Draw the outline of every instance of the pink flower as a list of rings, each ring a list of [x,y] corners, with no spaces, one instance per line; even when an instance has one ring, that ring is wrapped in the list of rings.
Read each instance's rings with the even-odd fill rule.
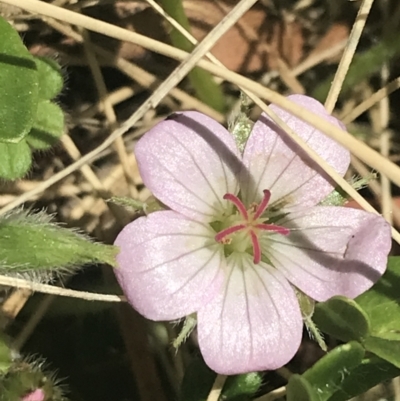
[[[23,397],[21,401],[44,401],[45,397],[45,394],[43,390],[41,389],[36,389]]]
[[[336,186],[328,176],[271,121],[264,115],[256,122],[242,156],[231,134],[217,122],[199,112],[184,112],[172,116],[151,129],[136,145],[136,156],[144,183],[169,210],[154,212],[127,225],[115,241],[121,249],[118,259],[117,277],[130,303],[142,314],[151,320],[174,320],[197,312],[199,345],[206,363],[218,373],[233,374],[252,371],[276,369],[289,361],[298,349],[302,335],[302,318],[294,286],[316,301],[324,301],[337,294],[353,298],[371,287],[384,272],[391,244],[390,227],[382,217],[355,209],[318,205]],[[271,107],[285,122],[342,175],[349,167],[349,152],[320,132],[276,106]],[[328,114],[320,103],[305,96],[291,96],[291,100],[341,127],[340,122]]]

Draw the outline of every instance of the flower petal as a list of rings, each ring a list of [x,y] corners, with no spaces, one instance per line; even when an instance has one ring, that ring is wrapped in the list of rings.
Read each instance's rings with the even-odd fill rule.
[[[391,246],[391,234],[390,225],[380,216],[360,210],[341,207],[317,206],[306,211],[292,213],[278,223],[292,229],[287,237],[275,235],[261,241],[263,251],[268,256],[275,267],[282,272],[289,281],[310,297],[318,301],[324,301],[335,295],[341,295],[353,298],[370,288],[380,277],[386,269],[387,259]]]
[[[141,175],[145,184],[159,200],[174,210],[195,218],[204,215],[211,217],[221,213],[226,203],[222,198],[226,193],[236,193],[237,181],[235,177],[241,167],[241,157],[231,134],[219,123],[207,116],[197,112],[185,112],[172,115],[169,119],[162,121],[145,134],[135,147],[135,151]]]
[[[262,191],[266,189],[271,191],[271,205],[283,202],[287,208],[313,206],[325,198],[334,189],[335,184],[323,170],[307,156],[305,152],[291,140],[287,134],[273,123],[264,113],[254,126],[245,149],[243,160],[247,170],[241,174],[241,188],[246,204],[259,201],[262,197]],[[273,104],[271,108],[277,115],[281,119],[314,150],[342,175],[347,171],[350,161],[349,151],[313,127]],[[331,123],[344,129],[343,124],[328,114],[323,105],[314,99],[303,95],[294,95],[287,98],[322,117]]]
[[[21,401],[44,401],[46,397],[46,395],[42,389],[37,389],[33,391],[22,397]]]
[[[205,225],[187,218],[173,211],[162,211],[153,213],[146,217],[142,217],[127,225],[119,235],[114,243],[121,249],[117,259],[119,266],[115,271],[118,280],[124,292],[132,306],[147,318],[154,320],[171,320],[183,317],[196,311],[218,292],[221,286],[222,278],[220,271],[221,259],[223,255],[221,248],[213,239],[211,229]]]
[[[233,254],[227,267],[225,290],[198,311],[198,335],[201,352],[208,366],[216,372],[229,375],[247,372],[276,369],[282,366],[292,358],[300,345],[302,333],[302,319],[297,299],[292,288],[280,272],[268,265],[262,262],[257,265],[253,264],[251,256],[244,253],[242,257]]]

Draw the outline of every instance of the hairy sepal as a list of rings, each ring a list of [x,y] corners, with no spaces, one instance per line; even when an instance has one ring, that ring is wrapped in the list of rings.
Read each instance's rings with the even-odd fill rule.
[[[40,281],[48,281],[52,274],[70,273],[86,263],[106,263],[116,267],[115,257],[119,251],[116,247],[93,242],[86,236],[74,230],[65,228],[51,221],[52,217],[43,212],[31,213],[20,209],[12,212],[0,218],[0,273],[8,275],[22,274]]]

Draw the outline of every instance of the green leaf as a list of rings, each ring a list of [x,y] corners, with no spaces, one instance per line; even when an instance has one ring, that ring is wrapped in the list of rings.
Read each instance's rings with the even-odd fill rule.
[[[64,81],[60,65],[55,61],[51,59],[44,57],[34,57],[37,66],[39,86],[39,91],[38,95],[41,100],[50,100],[55,98],[62,90]]]
[[[400,257],[389,257],[387,271],[372,288],[352,301],[342,297],[336,297],[317,305],[314,320],[321,330],[344,341],[355,339],[360,341],[367,350],[388,361],[400,368]]]
[[[336,296],[325,302],[317,304],[313,317],[313,319],[318,328],[324,332],[344,341],[359,340],[367,336],[368,336],[370,324],[368,316],[360,306],[354,301],[341,296]]]
[[[365,392],[371,388],[385,381],[400,375],[400,370],[391,364],[382,359],[374,356],[362,360],[360,365],[351,370],[350,374],[346,376],[340,387],[328,401],[345,401],[350,399]]]
[[[252,399],[254,395],[259,389],[262,383],[262,375],[257,372],[253,372],[234,376],[229,376],[226,381],[225,385],[221,394],[221,401],[247,401]]]
[[[0,377],[2,373],[7,371],[10,367],[12,363],[12,359],[11,350],[7,343],[7,342],[5,338],[1,333],[0,338]]]
[[[356,298],[356,301],[367,314],[370,321],[370,335],[363,340],[363,345],[370,351],[382,358],[394,364],[395,366],[400,367],[400,263],[400,257],[390,257],[388,261],[388,266],[386,272],[376,284],[368,291]]]
[[[311,385],[306,379],[299,375],[295,374],[291,376],[287,386],[287,394],[286,401],[319,401],[318,395]]]
[[[364,341],[364,345],[367,350],[386,360],[391,363],[396,367],[400,368],[400,333],[383,333],[378,336],[371,335]]]
[[[0,142],[17,143],[27,135],[30,130],[36,115],[38,96],[38,74],[36,64],[33,58],[23,44],[18,34],[7,21],[0,17],[0,94]]]
[[[364,356],[365,352],[364,348],[357,342],[349,342],[349,343],[339,346],[332,350],[319,360],[309,369],[303,374],[303,378],[307,380],[312,386],[318,395],[320,401],[326,401],[340,388],[341,384],[348,375],[351,374],[351,370],[360,364]]]
[[[364,311],[368,314],[371,325],[371,331],[374,335],[377,334],[392,331],[400,331],[400,257],[389,257],[387,270],[378,282],[368,291],[356,298],[356,301]]]
[[[31,164],[31,152],[29,147],[26,141],[23,140],[18,143],[6,143],[0,142],[0,177],[7,180],[14,180],[23,177],[27,172],[30,168]]]
[[[107,263],[115,267],[116,263],[115,258],[118,252],[118,247],[94,243],[83,235],[76,232],[59,226],[51,222],[51,217],[42,212],[30,215],[26,212],[20,211],[13,212],[0,219],[0,271],[7,273],[21,272],[34,274],[44,272],[60,271],[88,263]]]
[[[211,370],[201,359],[194,359],[187,368],[182,382],[179,400],[182,401],[206,401],[209,393],[212,387],[216,377],[216,373]]]
[[[64,131],[64,115],[60,107],[54,103],[48,100],[38,102],[37,116],[33,126],[26,139],[30,146],[35,149],[46,149],[55,144],[62,135]]]

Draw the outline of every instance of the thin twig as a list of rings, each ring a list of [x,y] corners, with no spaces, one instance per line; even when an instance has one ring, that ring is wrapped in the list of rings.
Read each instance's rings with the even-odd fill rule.
[[[21,350],[24,345],[29,338],[32,334],[54,300],[56,296],[54,295],[46,295],[41,301],[39,305],[35,308],[35,312],[30,315],[28,321],[26,322],[21,330],[15,338],[12,345],[14,350]]]
[[[393,92],[400,88],[400,77],[393,80],[380,89],[361,103],[358,105],[347,114],[340,117],[340,118],[344,124],[348,124],[353,121],[362,114],[372,107],[377,103],[386,97],[387,97]]]
[[[116,302],[126,302],[126,298],[121,295],[113,295],[87,292],[68,289],[63,288],[51,285],[32,282],[27,280],[18,278],[0,275],[0,285],[19,288],[37,292],[62,296],[76,298],[89,301]]]
[[[227,378],[227,376],[223,375],[217,375],[211,390],[207,398],[207,401],[218,401],[224,385]]]
[[[379,102],[378,131],[380,134],[380,151],[382,155],[387,158],[389,157],[390,149],[390,133],[387,128],[388,128],[390,117],[390,109],[389,98],[385,97]],[[391,183],[387,176],[381,175],[380,179],[381,181],[382,194],[381,207],[382,214],[387,221],[393,225],[392,204]],[[386,84],[389,77],[389,68],[386,62],[382,67],[381,76],[383,85],[385,82]]]
[[[110,129],[111,131],[115,130],[118,126],[116,115],[113,107],[111,103],[108,99],[108,94],[101,70],[94,52],[90,37],[85,29],[82,29],[83,42],[87,60],[96,86],[102,107]],[[131,167],[128,159],[128,155],[122,137],[118,137],[115,141],[114,146],[123,169],[126,181],[127,182],[131,197],[135,199],[138,197],[138,193],[131,170]]]
[[[329,113],[332,113],[343,84],[345,78],[354,55],[368,16],[374,0],[363,0],[358,13],[354,24],[345,50],[340,62],[328,95],[325,102],[325,106]]]
[[[232,9],[207,35],[183,62],[165,79],[163,83],[152,96],[150,104],[154,107],[159,104],[164,97],[169,92],[170,88],[174,87],[186,76],[201,59],[213,46],[221,36],[231,28],[243,14],[255,4],[258,0],[240,0]]]
[[[368,177],[372,172],[359,160],[353,156],[352,156],[351,160],[351,164],[354,169],[363,177]],[[381,202],[382,196],[382,189],[377,180],[371,180],[367,183],[369,188],[376,198],[378,202]],[[393,215],[394,221],[397,226],[400,226],[400,209],[397,205],[393,198],[391,201],[391,208]]]
[[[123,73],[142,86],[142,87],[150,89],[162,83],[162,80],[123,58],[115,55],[114,53],[94,44],[93,46],[94,51],[105,61],[116,67]],[[226,121],[223,115],[189,94],[178,88],[174,88],[168,93],[174,98],[180,102],[186,107],[198,110],[206,114],[220,122]],[[83,43],[83,39],[81,35],[69,27],[51,18],[42,17],[43,20],[54,29],[69,37],[73,38],[77,43]],[[184,51],[183,54],[188,55]]]
[[[25,304],[26,302],[32,294],[32,290],[26,288],[24,289],[18,289],[14,290],[8,298],[4,302],[1,307],[1,312],[10,319],[14,319],[18,314]]]
[[[285,396],[286,394],[286,388],[287,387],[283,386],[268,393],[260,397],[255,399],[254,401],[273,401],[277,399],[279,399]]]
[[[302,74],[310,69],[326,60],[331,58],[336,55],[344,49],[348,40],[346,39],[327,49],[315,54],[313,54],[308,57],[294,68],[291,72],[294,76],[298,76]]]

